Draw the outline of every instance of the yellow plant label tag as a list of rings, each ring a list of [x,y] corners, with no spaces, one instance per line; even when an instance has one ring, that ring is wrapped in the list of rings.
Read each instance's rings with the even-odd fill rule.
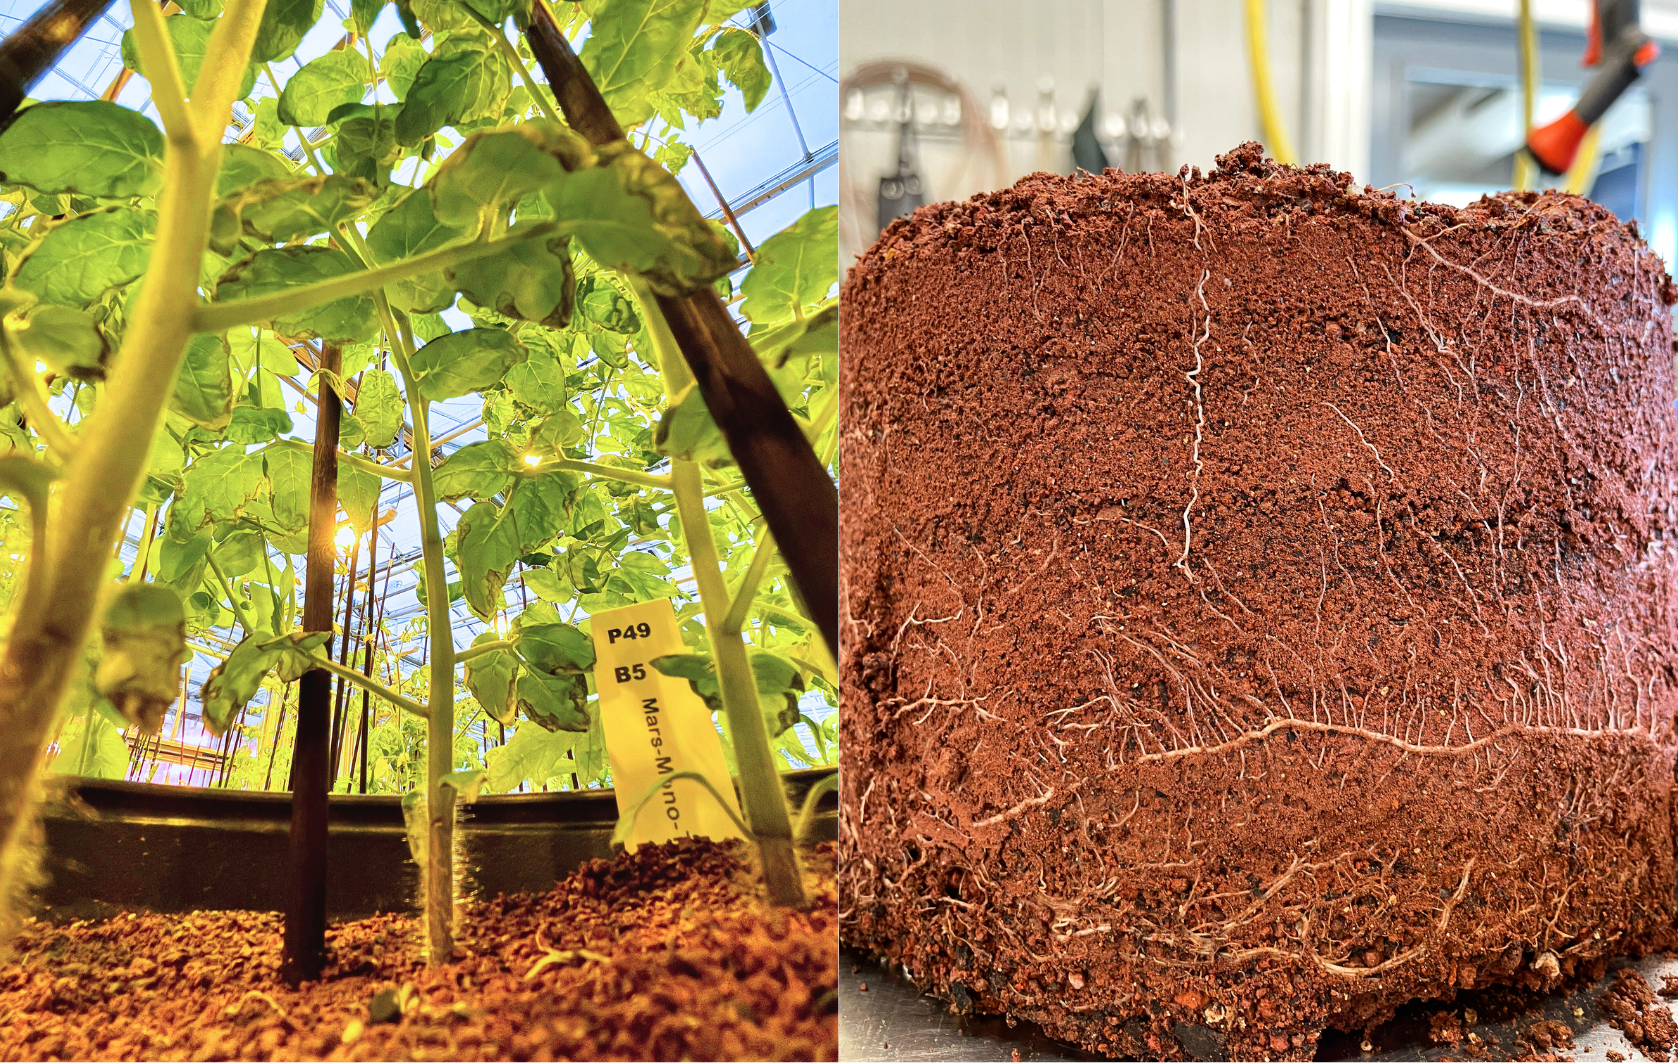
[[[709,709],[684,679],[665,676],[651,665],[654,658],[688,652],[681,639],[673,606],[666,598],[594,614],[590,623],[596,655],[595,677],[604,734],[620,815],[651,788],[657,778],[686,770],[702,774],[738,815],[738,806],[718,732]],[[734,823],[702,785],[689,778],[671,781],[641,807],[625,845],[631,852],[641,843],[661,843],[686,835],[720,840],[742,837]]]

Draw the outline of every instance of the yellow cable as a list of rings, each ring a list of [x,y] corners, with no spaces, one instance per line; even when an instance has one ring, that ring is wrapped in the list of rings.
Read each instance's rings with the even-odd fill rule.
[[[1273,158],[1278,162],[1288,165],[1298,165],[1298,159],[1281,118],[1271,80],[1265,29],[1265,0],[1245,0],[1247,35],[1256,106],[1258,110],[1262,134]]]
[[[1578,195],[1586,195],[1594,182],[1601,159],[1599,150],[1601,126],[1600,120],[1590,128],[1581,142],[1573,163],[1567,172],[1563,186],[1567,192]]]
[[[1539,81],[1539,58],[1536,26],[1532,14],[1532,0],[1520,0],[1518,22],[1522,84],[1523,132],[1521,146],[1515,153],[1513,184],[1515,191],[1529,191],[1535,182],[1537,166],[1525,146],[1533,128]]]

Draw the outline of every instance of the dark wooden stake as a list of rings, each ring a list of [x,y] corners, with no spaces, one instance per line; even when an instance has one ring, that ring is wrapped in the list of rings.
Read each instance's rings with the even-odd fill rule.
[[[837,488],[780,397],[761,362],[714,290],[708,288],[682,297],[658,296],[658,301],[700,391],[769,526],[792,579],[830,649],[837,656],[838,610],[837,566],[838,506]],[[596,146],[624,138],[624,132],[543,2],[536,2],[526,37],[569,124]]]
[[[7,126],[31,88],[55,65],[65,52],[112,5],[112,0],[54,0],[44,5],[12,33],[0,41],[0,131]]]
[[[293,766],[292,818],[289,833],[291,872],[285,921],[283,977],[291,984],[319,978],[325,964],[326,892],[327,865],[331,673],[316,668],[301,675]],[[337,463],[336,454],[340,428],[340,402],[333,388],[323,381],[319,389],[302,625],[305,631],[330,631],[333,623]],[[329,344],[323,346],[321,367],[335,374],[342,369],[339,348]],[[329,638],[324,652],[332,652]]]
[[[386,575],[385,594],[380,596],[377,615],[373,613],[374,580],[377,573],[377,549],[379,518],[379,500],[376,496],[370,531],[368,581],[369,585],[364,608],[363,637],[365,648],[363,673],[372,676],[376,625],[382,624],[385,598],[388,594],[389,574]],[[364,686],[361,710],[360,732],[358,741],[360,750],[359,793],[367,794],[370,715],[370,692]]]
[[[331,770],[329,789],[334,790],[342,761],[343,743],[347,730],[347,681],[338,676],[332,715]],[[353,640],[351,635],[356,601],[355,588],[359,558],[359,537],[352,548],[348,568],[341,630],[343,634],[339,652],[339,666],[347,666]]]

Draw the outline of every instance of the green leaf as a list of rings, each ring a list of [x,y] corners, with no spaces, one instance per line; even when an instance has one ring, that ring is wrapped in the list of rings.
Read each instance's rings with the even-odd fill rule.
[[[500,381],[509,368],[526,360],[527,350],[510,333],[497,329],[477,328],[445,336],[424,345],[414,356],[411,365],[422,396],[430,401],[439,401],[486,389]]]
[[[103,653],[94,680],[100,694],[110,699],[126,720],[139,726],[144,734],[156,733],[165,712],[179,695],[182,669],[186,656],[186,615],[181,597],[174,589],[153,583],[128,583],[112,597],[102,624]]]
[[[83,380],[98,380],[104,377],[103,359],[107,351],[106,343],[91,315],[84,311],[62,306],[39,304],[31,308],[18,327],[10,330],[9,336],[20,347],[26,365],[40,360],[55,372]]]
[[[284,248],[259,250],[231,268],[216,284],[217,301],[252,298],[357,272],[357,264],[339,249],[314,246],[293,246]],[[379,328],[372,297],[357,295],[278,316],[262,324],[283,336],[320,338],[326,342],[347,343],[373,339]]]
[[[205,726],[215,735],[224,734],[258,690],[264,675],[275,669],[283,682],[295,681],[309,666],[312,655],[330,638],[330,632],[317,632],[297,632],[277,637],[258,635],[248,636],[238,644],[225,660],[211,671],[201,689],[200,695]]]
[[[447,125],[456,125],[498,115],[511,89],[509,70],[504,59],[464,34],[454,34],[420,66],[408,91],[403,98],[404,105],[396,123],[397,139],[405,145],[415,145]]]
[[[547,568],[528,568],[521,573],[521,579],[531,591],[544,601],[557,602],[569,600],[573,596],[571,591],[558,574]]]
[[[745,298],[741,312],[756,325],[770,324],[799,316],[807,306],[825,299],[838,278],[838,234],[837,207],[829,206],[809,211],[790,227],[767,240],[759,247],[754,266],[741,283],[740,289]]]
[[[516,525],[504,508],[487,501],[478,501],[462,517],[456,527],[458,566],[462,579],[462,590],[469,605],[481,618],[490,619],[505,606],[504,587],[507,576],[520,553]]]
[[[549,730],[583,732],[589,730],[590,722],[586,701],[587,693],[585,679],[575,675],[551,675],[538,671],[525,670],[517,681],[517,704],[528,719]]]
[[[232,442],[242,444],[265,443],[291,433],[293,425],[290,417],[285,410],[240,406],[232,409],[230,422],[223,436]]]
[[[338,471],[337,494],[338,504],[350,524],[361,534],[365,534],[372,521],[383,484],[382,478],[376,474],[354,465],[341,462]]]
[[[218,199],[231,196],[262,181],[291,177],[292,170],[285,160],[270,152],[239,143],[223,144],[221,165],[217,178],[216,195]]]
[[[577,309],[584,318],[606,330],[625,335],[633,335],[640,331],[641,321],[634,304],[607,279],[597,274],[582,278],[578,283],[577,298]]]
[[[547,416],[566,408],[567,396],[564,370],[556,363],[547,359],[532,358],[508,371],[505,379],[508,389],[519,402],[533,409],[540,415]]]
[[[272,514],[275,527],[286,532],[300,533],[309,527],[311,502],[312,454],[296,447],[275,445],[261,451],[272,493]]]
[[[267,0],[250,57],[252,63],[269,63],[289,57],[307,33],[321,17],[324,0]]]
[[[573,625],[560,623],[520,625],[515,634],[516,649],[525,662],[537,670],[552,675],[567,673],[584,674],[593,668],[596,657],[591,639]]]
[[[463,10],[463,5],[453,0],[413,0],[412,7],[413,12],[424,26],[435,34],[442,34],[451,31],[472,28],[475,24],[468,14]]]
[[[277,97],[267,96],[257,101],[254,108],[252,125],[248,128],[249,142],[253,147],[271,150],[280,150],[290,127],[279,121],[277,113]]]
[[[172,409],[207,429],[217,432],[230,424],[233,402],[229,346],[224,335],[198,334],[189,339],[174,390]]]
[[[332,231],[337,224],[361,214],[377,197],[378,189],[371,181],[335,174],[298,178],[288,177],[261,181],[224,200],[220,207],[238,218],[245,233],[268,243],[284,243]]]
[[[259,531],[246,528],[232,531],[222,542],[211,548],[211,553],[222,573],[231,578],[245,575],[262,567],[265,550],[265,540]]]
[[[364,37],[368,35],[374,23],[387,5],[390,0],[351,0],[351,18],[359,35]]]
[[[196,17],[188,12],[164,18],[164,25],[176,56],[182,81],[190,93],[196,82],[205,59],[211,34],[216,20]],[[139,52],[130,29],[124,33],[121,42],[121,55],[125,66],[145,76]],[[255,68],[254,63],[247,66],[238,95],[240,99],[248,97],[255,81]]]
[[[707,0],[605,0],[594,10],[589,33],[579,58],[624,129],[635,127],[654,113],[648,94],[664,88],[689,47]]]
[[[198,531],[181,540],[173,534],[164,536],[158,548],[157,579],[185,593],[196,593],[202,581],[207,561],[208,552],[213,543],[211,535],[204,531]]]
[[[366,240],[377,264],[385,265],[430,251],[465,237],[467,230],[441,222],[435,217],[432,197],[424,191],[417,191],[407,195],[371,227]],[[446,308],[454,302],[455,289],[441,270],[409,277],[385,286],[386,294],[392,306],[410,313],[428,313]]]
[[[695,385],[690,384],[665,411],[656,431],[654,442],[659,453],[707,464],[714,467],[732,460],[726,441],[709,412],[702,395]]]
[[[543,421],[533,438],[532,449],[543,453],[562,456],[563,448],[571,446],[581,441],[585,431],[582,421],[571,409],[565,407]],[[509,372],[509,382],[513,376]]]
[[[375,103],[361,112],[336,119],[335,133],[323,148],[335,171],[346,176],[362,178],[382,187],[390,185],[390,171],[403,154],[403,146],[397,141],[396,124],[401,107]]]
[[[794,318],[766,328],[753,328],[748,338],[764,363],[772,380],[790,408],[805,403],[808,388],[807,378],[810,358],[823,357],[828,383],[836,378],[838,346],[838,305],[834,303],[805,318]]]
[[[375,449],[383,449],[392,446],[400,431],[404,417],[404,402],[394,376],[386,370],[368,369],[361,378],[354,410],[362,425],[367,445]]]
[[[719,230],[700,215],[673,176],[623,141],[598,148],[598,156],[608,164],[574,172],[543,190],[556,215],[596,262],[608,268],[623,268],[644,274],[651,285],[662,294],[681,295],[709,284],[737,267],[736,251]]]
[[[118,726],[110,720],[103,706],[109,703],[101,702],[93,710],[67,724],[60,737],[60,749],[65,751],[52,762],[50,771],[56,774],[74,774],[89,778],[126,779],[130,766],[130,751]],[[90,726],[93,730],[90,736],[85,733]]]
[[[561,155],[579,156],[588,150],[579,136],[559,125],[542,119],[496,130],[474,132],[442,162],[426,184],[434,203],[435,217],[449,224],[474,228],[487,207],[510,206],[523,196],[565,176]]]
[[[162,184],[163,133],[144,115],[109,101],[44,101],[19,111],[0,137],[0,184],[20,184],[41,192],[115,198],[152,195]]]
[[[513,686],[518,672],[518,660],[510,651],[502,649],[488,652],[465,662],[465,683],[475,699],[489,716],[504,725],[511,725],[516,719],[516,705]],[[498,640],[494,630],[486,630],[474,639],[474,646]]]
[[[380,61],[380,73],[399,100],[405,100],[419,69],[430,56],[418,40],[399,34],[392,37]]]
[[[573,751],[581,740],[575,732],[551,731],[537,723],[519,727],[504,746],[488,749],[485,756],[490,772],[489,785],[493,791],[510,792],[528,780],[537,789],[551,780],[564,779],[568,784],[571,775],[579,770]]]
[[[16,287],[36,294],[42,302],[83,308],[109,289],[125,285],[142,276],[149,260],[156,217],[149,211],[115,208],[82,215],[53,228],[24,258],[12,280]]]
[[[728,27],[719,34],[710,49],[721,72],[740,90],[748,113],[754,111],[764,98],[771,84],[771,76],[763,57],[761,44],[754,35],[743,29]]]
[[[279,96],[278,115],[281,121],[294,126],[323,126],[334,108],[343,104],[361,102],[366,92],[369,60],[351,46],[328,52],[310,61],[288,78]]]
[[[466,445],[452,453],[433,473],[435,489],[443,501],[455,501],[468,497],[488,499],[505,491],[513,482],[520,460],[511,445],[502,439],[491,439]]]
[[[564,328],[570,321],[575,291],[568,237],[557,236],[543,240],[526,240],[509,246],[496,254],[477,258],[456,265],[445,271],[445,275],[453,286],[473,302],[508,317],[532,321],[551,328]]]

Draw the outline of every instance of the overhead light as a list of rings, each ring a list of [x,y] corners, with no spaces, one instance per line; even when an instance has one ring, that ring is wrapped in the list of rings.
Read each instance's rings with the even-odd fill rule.
[[[39,374],[46,374],[49,370],[49,368],[45,362],[38,359],[35,364],[35,371]]]
[[[335,543],[342,552],[350,549],[357,543],[359,536],[354,527],[348,524],[342,524],[338,529],[335,536]]]
[[[526,464],[531,466],[535,466],[539,465],[541,460],[539,456],[535,454],[526,454],[523,459]]]

